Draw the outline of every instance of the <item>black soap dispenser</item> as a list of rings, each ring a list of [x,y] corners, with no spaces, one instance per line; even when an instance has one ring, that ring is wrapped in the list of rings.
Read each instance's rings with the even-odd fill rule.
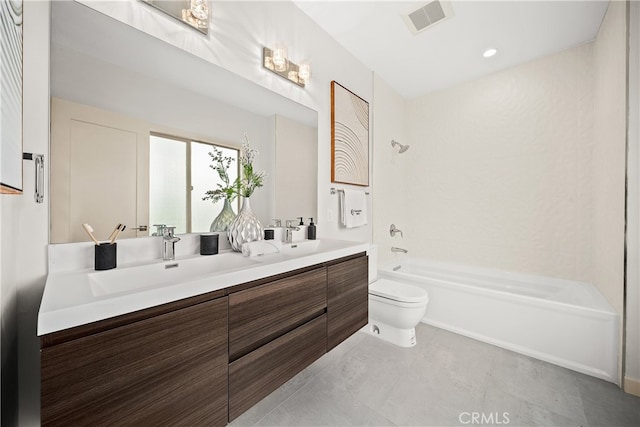
[[[308,240],[315,240],[316,238],[316,226],[313,221],[313,218],[310,218],[310,223],[308,226],[307,232],[307,236]]]

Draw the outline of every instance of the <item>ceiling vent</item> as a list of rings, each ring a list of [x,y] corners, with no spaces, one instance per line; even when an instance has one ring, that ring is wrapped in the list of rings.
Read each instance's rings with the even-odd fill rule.
[[[418,9],[411,12],[403,16],[404,19],[412,33],[416,34],[450,18],[453,16],[453,10],[450,1],[435,0]]]

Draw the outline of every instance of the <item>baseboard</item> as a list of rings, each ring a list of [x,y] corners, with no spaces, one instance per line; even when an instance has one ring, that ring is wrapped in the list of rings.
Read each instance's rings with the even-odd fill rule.
[[[624,385],[623,390],[627,393],[640,397],[640,380],[627,377],[625,377],[624,380]]]

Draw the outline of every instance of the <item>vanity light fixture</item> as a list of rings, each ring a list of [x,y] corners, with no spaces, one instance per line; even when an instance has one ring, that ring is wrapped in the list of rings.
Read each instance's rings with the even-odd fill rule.
[[[299,65],[298,77],[302,82],[306,84],[309,81],[310,77],[310,65],[306,63],[304,63]]]
[[[263,47],[263,66],[272,72],[302,87],[309,82],[310,76],[310,68],[309,64],[304,64],[298,65],[289,60],[287,56],[287,52],[285,48],[280,48],[271,49],[267,47]]]
[[[497,53],[497,49],[493,48],[489,48],[483,52],[483,56],[484,58],[488,58],[492,57]]]

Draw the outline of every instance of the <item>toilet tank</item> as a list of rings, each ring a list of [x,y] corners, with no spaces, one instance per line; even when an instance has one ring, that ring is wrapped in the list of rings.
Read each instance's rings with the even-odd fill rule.
[[[370,244],[369,248],[367,252],[369,257],[368,262],[368,267],[369,283],[372,283],[376,281],[378,277],[377,260],[377,252],[378,248],[376,244]]]

